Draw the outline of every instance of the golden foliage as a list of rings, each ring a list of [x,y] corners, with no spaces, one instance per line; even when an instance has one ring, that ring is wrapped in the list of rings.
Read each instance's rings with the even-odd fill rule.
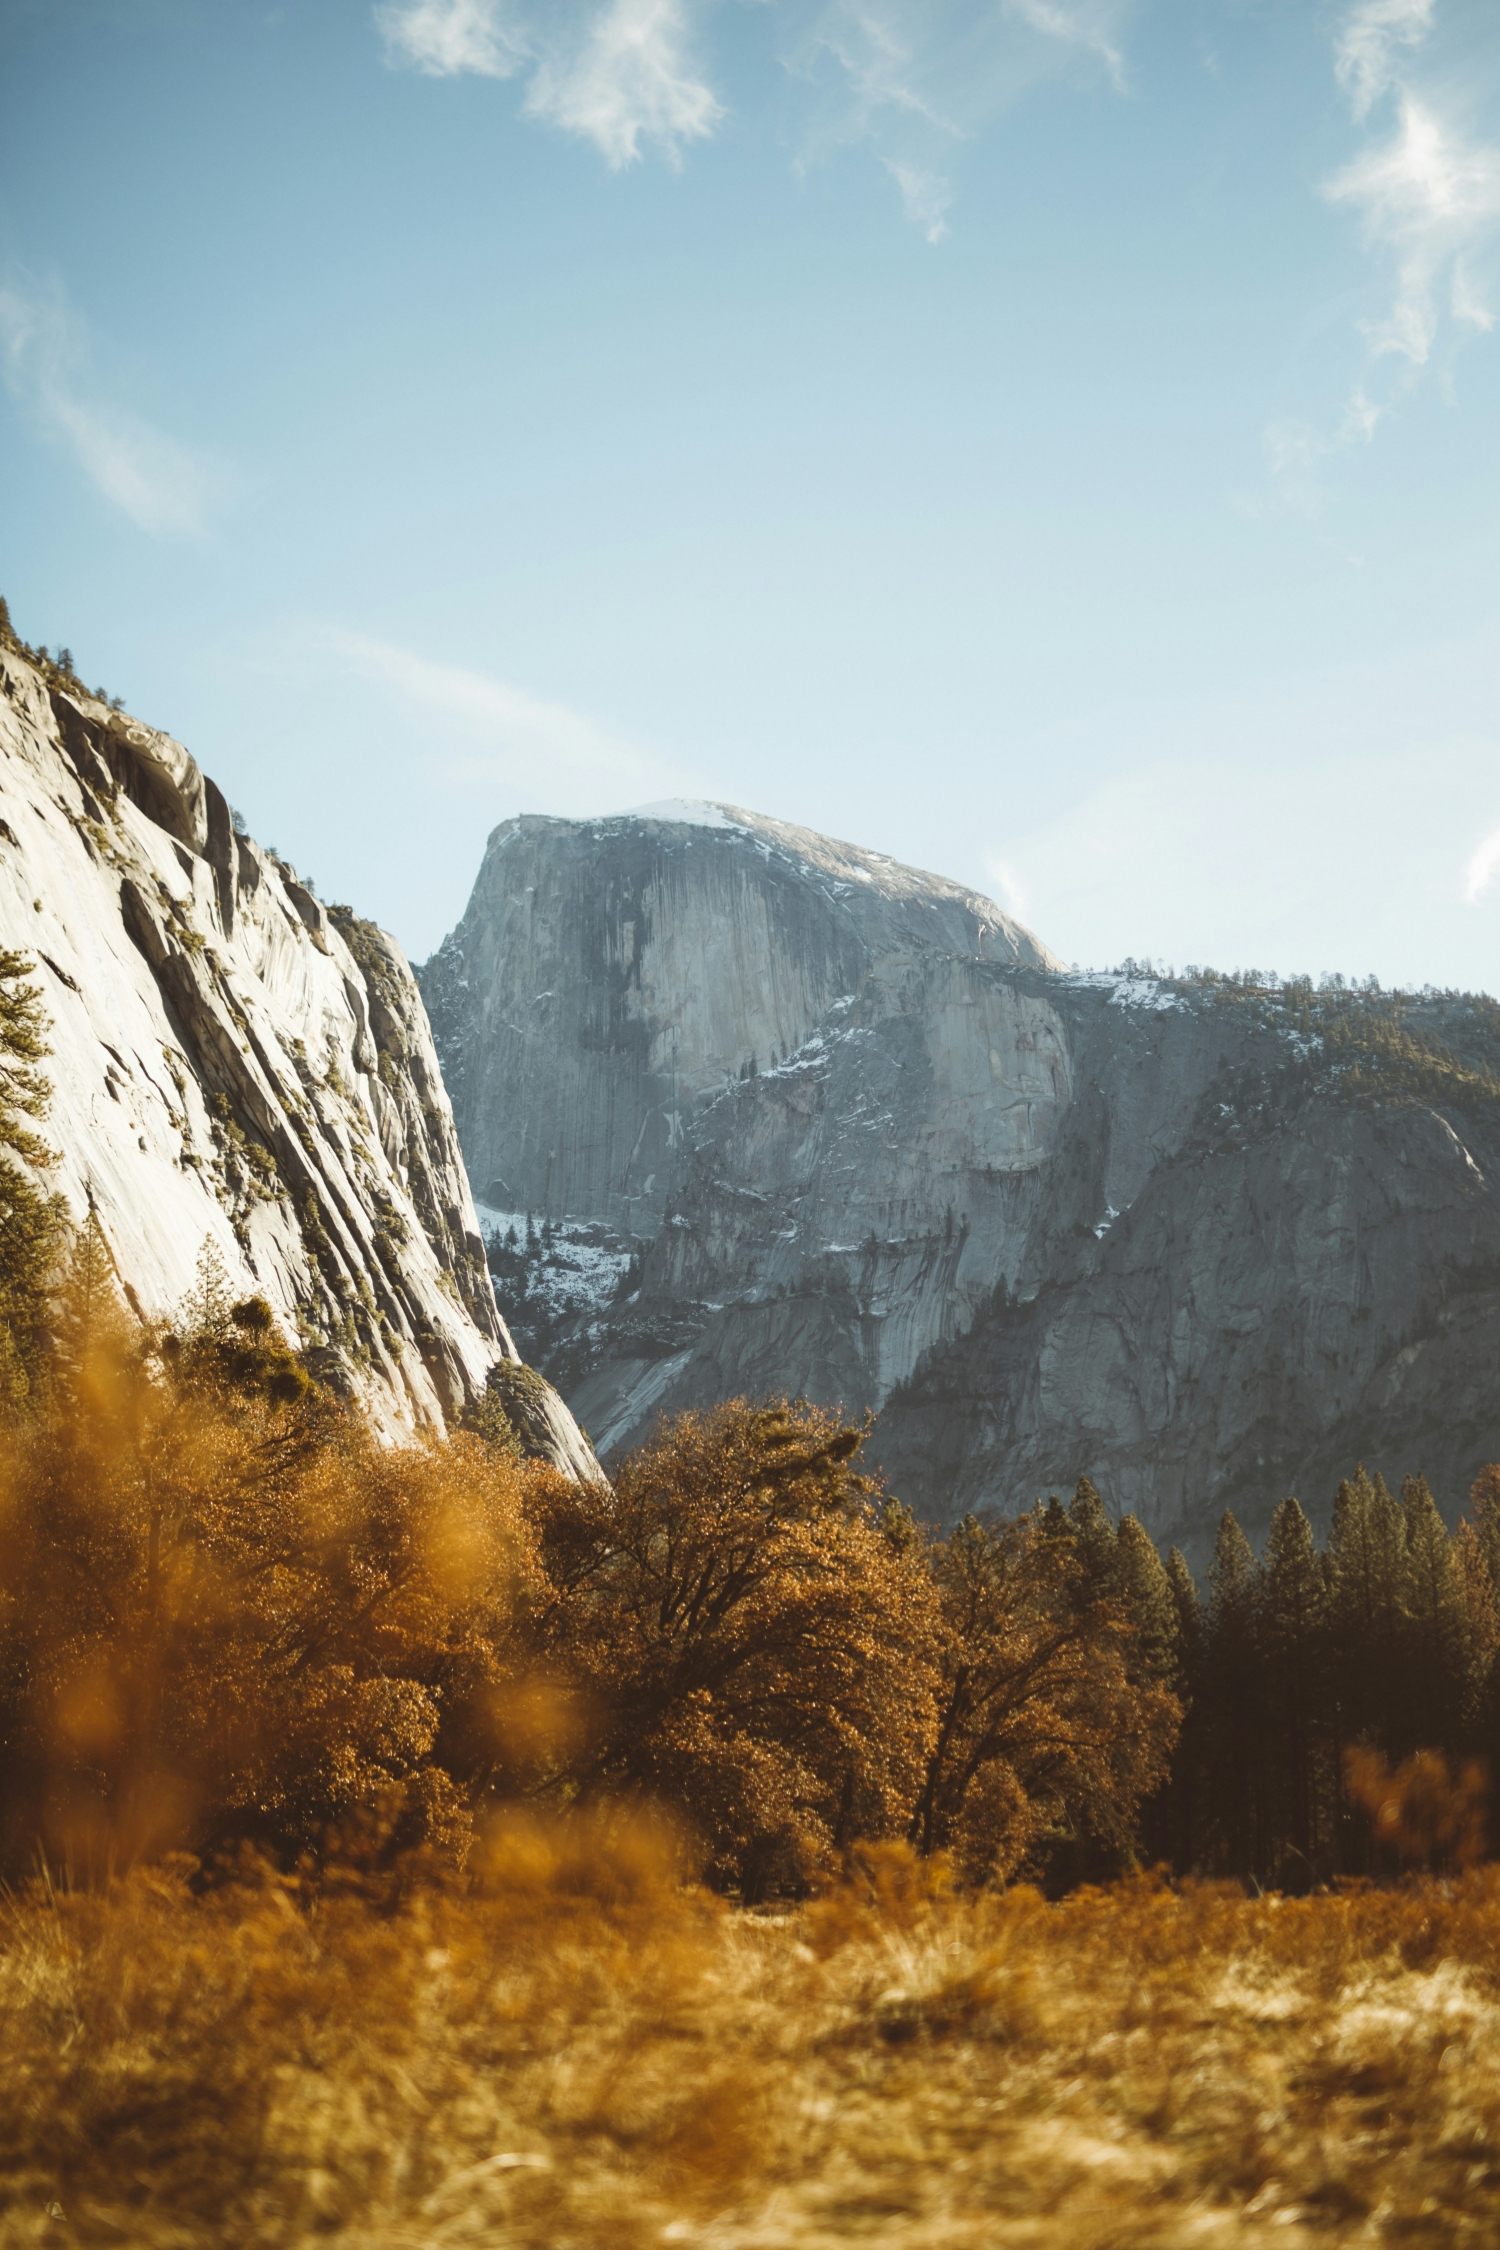
[[[391,1892],[375,1878],[285,1879],[253,1864],[198,1898],[179,1869],[145,1870],[92,1895],[30,1887],[0,1910],[0,2023],[7,2097],[0,2109],[0,2246],[261,2244],[268,2247],[505,2244],[508,2250],[640,2250],[666,2241],[722,2250],[817,2250],[854,2241],[935,2250],[1238,2250],[1339,2244],[1488,2245],[1500,2228],[1500,1876],[1291,1901],[1133,1881],[1048,1903],[1028,1888],[962,1899],[901,1845],[860,1854],[847,1879],[807,1906],[761,1916],[682,1887],[672,1849],[648,1828],[577,1815],[561,1827],[511,1823],[481,1841],[468,1880]]]
[[[305,1381],[259,1301],[233,1306],[209,1257],[180,1334],[154,1341],[126,1318],[96,1241],[85,1234],[61,1302],[49,1404],[13,1430],[0,1458],[0,1855],[14,1874],[39,1848],[88,1879],[176,1848],[212,1858],[247,1842],[289,1864],[337,1827],[377,1823],[388,1860],[427,1845],[461,1865],[477,1818],[499,1802],[551,1811],[647,1806],[673,1824],[696,1872],[747,1901],[805,1888],[856,1842],[911,1833],[928,1851],[952,1843],[969,1884],[1009,1871],[1038,1830],[1065,1817],[1122,1838],[1176,1731],[1176,1702],[1130,1663],[1137,1637],[1114,1604],[1083,1598],[1069,1538],[1040,1541],[1033,1523],[929,1547],[855,1464],[861,1433],[810,1407],[730,1405],[663,1425],[608,1486],[580,1487],[474,1434],[392,1449]],[[982,1597],[963,1606],[961,1556],[984,1554]]]
[[[620,1467],[615,1490],[539,1479],[532,1502],[550,1594],[538,1641],[541,1664],[570,1685],[578,1732],[569,1770],[582,1797],[627,1791],[679,1809],[703,1838],[712,1872],[750,1897],[804,1878],[854,1837],[887,1834],[904,1824],[933,1737],[937,1619],[933,1584],[905,1524],[882,1509],[877,1488],[852,1468],[861,1435],[819,1408],[753,1407],[743,1400],[673,1421]]]
[[[1181,1705],[1139,1661],[1138,1639],[1121,1605],[1092,1596],[1074,1536],[1039,1511],[1010,1523],[988,1523],[971,1516],[933,1550],[932,1567],[941,1609],[941,1678],[936,1729],[909,1833],[924,1851],[951,1847],[963,1877],[972,1884],[1012,1873],[1042,1830],[1072,1825],[1117,1844],[1128,1844],[1135,1807],[1164,1778],[1181,1719]]]
[[[275,1388],[239,1391],[213,1379],[197,1345],[189,1378],[154,1360],[107,1296],[93,1308],[47,1413],[9,1432],[0,1459],[0,1806],[8,1857],[23,1864],[37,1841],[82,1868],[177,1847],[217,1851],[242,1834],[293,1851],[353,1807],[394,1799],[404,1807],[402,1841],[436,1837],[461,1854],[470,1818],[457,1784],[434,1754],[441,1729],[494,1691],[534,1567],[516,1466],[472,1439],[398,1449],[380,1447],[358,1421],[323,1404],[284,1405]]]
[[[1396,1851],[1404,1861],[1421,1864],[1433,1870],[1472,1867],[1483,1853],[1489,1776],[1479,1759],[1451,1765],[1438,1751],[1419,1751],[1393,1768],[1377,1750],[1358,1744],[1345,1754],[1345,1777],[1349,1795],[1368,1813],[1375,1842]]]

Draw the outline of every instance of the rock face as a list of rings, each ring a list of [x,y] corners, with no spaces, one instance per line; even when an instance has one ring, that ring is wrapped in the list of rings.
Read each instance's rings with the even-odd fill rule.
[[[49,1016],[54,1105],[43,1130],[62,1160],[52,1178],[76,1219],[94,1209],[130,1302],[143,1317],[168,1316],[190,1289],[205,1239],[215,1244],[236,1294],[262,1294],[323,1379],[359,1397],[386,1429],[435,1428],[483,1394],[491,1369],[516,1357],[496,1303],[422,1000],[395,941],[345,908],[325,909],[288,866],[241,834],[222,795],[180,744],[81,694],[67,694],[11,648],[0,650],[0,943],[33,959]],[[550,1457],[583,1463],[587,1451],[566,1412]]]
[[[1325,1516],[1336,1481],[1362,1459],[1394,1476],[1422,1469],[1453,1516],[1479,1463],[1500,1453],[1500,1078],[1500,1012],[1491,1001],[1263,991],[1216,982],[1073,976],[995,907],[953,886],[730,808],[688,808],[591,824],[525,819],[496,830],[465,919],[421,974],[481,1203],[565,1222],[551,1238],[495,1251],[555,1306],[574,1243],[596,1242],[602,1224],[635,1256],[620,1290],[551,1321],[541,1359],[609,1457],[662,1409],[786,1389],[879,1414],[872,1447],[908,1500],[942,1519],[986,1503],[1012,1509],[1083,1474],[1201,1562],[1224,1507],[1257,1532],[1286,1491]]]
[[[875,960],[905,946],[1047,965],[1053,958],[990,901],[871,853],[729,807],[672,805],[590,824],[521,816],[494,830],[465,918],[420,972],[475,1193],[485,1205],[606,1220],[626,1233],[655,1233],[675,1194],[689,1122],[729,1086],[771,1067],[800,1045],[840,998],[852,998]]]

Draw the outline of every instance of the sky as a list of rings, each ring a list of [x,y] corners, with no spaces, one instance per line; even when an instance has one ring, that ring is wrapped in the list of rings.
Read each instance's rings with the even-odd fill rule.
[[[262,839],[424,957],[461,915],[491,827],[518,811],[590,816],[679,795],[729,801],[886,852],[989,891],[1070,962],[1196,964],[1500,990],[1500,14],[1493,0],[370,0],[0,0],[0,582],[18,627],[188,745]]]

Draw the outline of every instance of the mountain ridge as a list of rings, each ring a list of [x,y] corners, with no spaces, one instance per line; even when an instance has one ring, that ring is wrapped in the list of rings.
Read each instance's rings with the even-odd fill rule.
[[[937,1517],[988,1504],[1010,1510],[1082,1474],[1201,1559],[1224,1506],[1261,1529],[1281,1491],[1300,1489],[1316,1516],[1363,1452],[1394,1472],[1425,1469],[1453,1514],[1498,1439],[1486,1375],[1500,1337],[1500,1008],[1482,996],[1394,995],[1230,979],[1065,971],[1041,942],[986,920],[974,894],[903,869],[917,890],[891,907],[874,883],[836,889],[827,860],[853,847],[762,852],[768,822],[715,806],[712,826],[633,815],[595,823],[520,821],[496,829],[464,920],[420,974],[441,1045],[464,1089],[455,1116],[482,1201],[492,1174],[509,1213],[548,1220],[553,1248],[492,1247],[517,1307],[541,1305],[539,1357],[609,1454],[637,1440],[654,1415],[739,1392],[789,1391],[878,1416],[871,1444],[907,1498]],[[589,1294],[586,1269],[628,1260],[610,1294]],[[550,1119],[544,1162],[526,1132],[538,1112]],[[569,1256],[585,1285],[567,1311]]]

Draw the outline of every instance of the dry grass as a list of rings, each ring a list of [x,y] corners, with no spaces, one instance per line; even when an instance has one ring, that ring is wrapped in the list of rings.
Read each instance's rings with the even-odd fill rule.
[[[1455,1884],[1294,1902],[1133,1884],[1048,1905],[1028,1890],[970,1903],[943,1896],[899,1849],[872,1852],[850,1886],[802,1910],[747,1916],[678,1886],[667,1856],[648,1835],[511,1831],[493,1847],[478,1889],[418,1891],[399,1904],[352,1880],[306,1897],[269,1878],[195,1900],[172,1874],[139,1874],[107,1894],[12,1899],[0,1930],[0,2245],[345,2245],[602,2250],[671,2243],[725,2250],[806,2250],[853,2242],[920,2250],[1135,2250],[1301,2243],[1493,2244],[1500,2236],[1500,1872],[1480,1871]]]

